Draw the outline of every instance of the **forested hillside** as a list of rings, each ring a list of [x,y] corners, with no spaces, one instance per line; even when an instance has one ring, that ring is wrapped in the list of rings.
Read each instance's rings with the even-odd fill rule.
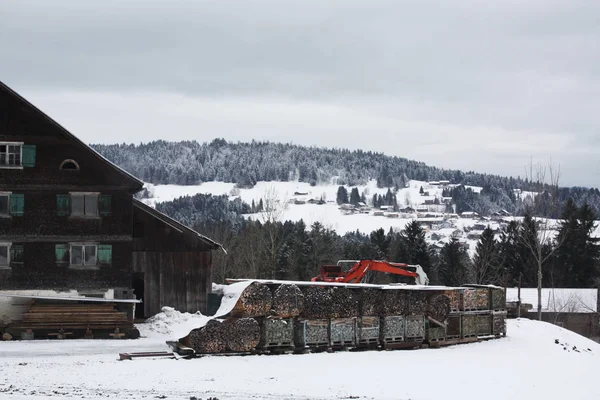
[[[251,187],[259,181],[284,181],[297,180],[315,185],[319,183],[333,183],[343,185],[354,185],[363,184],[372,179],[376,179],[379,187],[403,187],[409,179],[428,181],[447,180],[454,184],[470,185],[484,187],[480,194],[476,194],[460,186],[455,190],[448,192],[459,210],[473,210],[485,215],[502,208],[521,216],[524,210],[514,193],[514,188],[526,191],[540,191],[544,188],[525,179],[438,168],[404,158],[387,156],[381,153],[310,147],[268,142],[231,143],[221,139],[216,139],[209,143],[155,141],[144,144],[92,145],[96,150],[113,162],[144,181],[156,184],[197,184],[209,181],[233,182],[242,187]],[[578,207],[587,204],[596,212],[600,211],[600,190],[584,188],[563,188],[559,191],[560,211],[570,196]]]
[[[317,222],[308,227],[302,220],[294,222],[271,217],[264,211],[262,202],[248,204],[225,195],[198,194],[155,205],[158,209],[223,244],[229,253],[216,252],[214,256],[214,280],[221,283],[226,278],[277,278],[306,280],[317,274],[321,265],[343,259],[386,259],[422,265],[434,284],[491,283],[514,286],[520,279],[524,287],[537,284],[537,259],[543,260],[543,285],[557,287],[592,287],[600,282],[600,247],[594,235],[600,202],[598,189],[562,188],[557,192],[558,207],[545,207],[554,201],[544,187],[522,179],[440,169],[417,162],[376,153],[307,147],[270,143],[229,143],[221,139],[209,143],[186,142],[172,143],[161,141],[140,145],[95,146],[104,156],[147,182],[189,184],[215,180],[237,183],[240,187],[253,186],[256,182],[298,180],[314,184],[333,181],[337,184],[356,185],[376,178],[379,187],[391,187],[386,196],[387,203],[392,203],[397,189],[403,187],[409,179],[447,180],[453,183],[443,195],[452,197],[457,210],[474,210],[482,214],[501,208],[517,214],[526,214],[524,222],[512,221],[500,233],[488,228],[482,233],[472,258],[461,243],[454,239],[439,247],[427,242],[423,228],[414,220],[399,232],[380,229],[370,233],[352,232],[341,235]],[[538,216],[549,213],[562,220],[555,238],[539,244],[540,253],[532,250],[531,241],[542,227],[536,225],[528,209]],[[367,199],[371,203],[385,200],[380,196],[368,198],[354,189],[347,194],[349,202]],[[514,189],[543,193],[531,203]],[[241,215],[261,211],[257,220],[249,220]],[[468,185],[483,187],[479,193],[470,189]]]
[[[521,279],[523,287],[535,287],[537,283],[536,251],[532,248],[530,238],[537,237],[542,226],[536,225],[528,214],[523,222],[511,221],[501,232],[495,232],[489,227],[484,230],[476,246],[474,256],[470,257],[464,246],[454,238],[441,248],[427,241],[424,230],[415,219],[399,232],[379,229],[370,233],[352,232],[341,235],[317,222],[308,227],[303,221],[283,221],[268,212],[261,213],[253,220],[243,218],[239,213],[247,213],[262,208],[262,204],[253,207],[237,199],[230,201],[226,195],[218,196],[200,194],[157,204],[157,209],[168,214],[222,244],[228,253],[215,252],[213,261],[214,271],[213,280],[222,283],[227,278],[267,278],[307,280],[316,275],[323,264],[334,263],[341,259],[384,259],[421,265],[429,276],[432,284],[459,285],[465,283],[490,283],[513,286]],[[578,207],[570,200],[562,213],[556,239],[541,243],[544,273],[543,280],[545,287],[593,287],[600,283],[600,245],[593,235],[596,225],[597,214],[587,206]],[[368,277],[372,283],[377,279],[394,279],[380,274]]]

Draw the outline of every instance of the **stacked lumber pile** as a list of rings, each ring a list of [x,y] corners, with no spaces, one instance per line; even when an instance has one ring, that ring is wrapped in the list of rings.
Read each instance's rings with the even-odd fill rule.
[[[265,283],[253,282],[234,298],[235,304],[224,322],[212,319],[205,327],[193,330],[186,339],[189,346],[195,349],[197,353],[246,353],[256,351],[278,352],[292,349],[297,351],[363,347],[380,347],[387,348],[419,346],[423,343],[441,345],[476,340],[480,337],[497,336],[505,332],[505,313],[493,311],[501,302],[503,293],[490,286],[481,286],[454,288],[426,288],[395,286],[367,286],[318,284],[284,283],[274,281]]]
[[[125,331],[134,327],[132,321],[128,320],[126,312],[120,312],[116,310],[115,304],[109,303],[63,303],[61,304],[36,304],[32,305],[29,311],[23,314],[23,319],[16,325],[12,328],[21,329],[32,329],[33,331],[66,329],[73,330],[84,330],[88,329],[114,331],[117,327],[121,331]]]

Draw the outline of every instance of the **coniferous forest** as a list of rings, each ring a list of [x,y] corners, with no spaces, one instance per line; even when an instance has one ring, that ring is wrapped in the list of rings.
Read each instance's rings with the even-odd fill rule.
[[[410,180],[446,180],[460,185],[443,193],[453,199],[457,211],[476,211],[483,215],[502,209],[525,217],[522,222],[511,221],[499,234],[488,228],[482,234],[472,258],[456,239],[437,249],[426,242],[424,230],[415,222],[411,222],[400,232],[386,232],[382,229],[370,233],[356,232],[340,235],[318,223],[308,226],[303,222],[282,221],[268,217],[249,220],[241,215],[263,210],[263,204],[247,204],[238,199],[230,201],[227,196],[198,195],[185,197],[157,205],[157,209],[223,244],[228,253],[215,252],[213,278],[216,283],[235,277],[307,280],[319,273],[321,265],[335,262],[340,259],[384,259],[421,265],[428,274],[432,284],[457,285],[465,283],[490,283],[513,286],[520,281],[523,287],[536,287],[538,262],[542,264],[544,287],[596,287],[600,281],[600,246],[597,239],[592,236],[600,208],[600,192],[595,188],[559,187],[552,199],[543,185],[526,179],[441,169],[406,159],[369,152],[319,148],[265,142],[231,143],[217,139],[209,143],[157,141],[139,145],[93,145],[96,150],[113,162],[147,182],[158,184],[194,184],[216,180],[236,183],[240,187],[252,187],[257,181],[282,181],[297,180],[314,184],[324,182],[353,186],[376,178],[379,187],[390,187],[389,196],[368,200],[393,205],[393,189],[402,187]],[[561,219],[558,235],[532,247],[543,228],[534,219],[543,215]],[[514,189],[537,191],[545,193],[530,208],[514,195]],[[364,201],[360,193],[352,191],[342,201]],[[394,279],[380,274],[367,277],[371,281]],[[484,187],[480,194],[467,189],[467,185]],[[551,202],[554,207],[538,203]]]

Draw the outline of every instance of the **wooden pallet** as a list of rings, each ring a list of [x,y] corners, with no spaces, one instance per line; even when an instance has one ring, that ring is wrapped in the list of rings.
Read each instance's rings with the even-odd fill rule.
[[[162,358],[166,357],[171,358],[175,358],[175,355],[171,352],[162,351],[164,352],[145,352],[123,353],[119,353],[120,360],[132,360],[136,358]]]

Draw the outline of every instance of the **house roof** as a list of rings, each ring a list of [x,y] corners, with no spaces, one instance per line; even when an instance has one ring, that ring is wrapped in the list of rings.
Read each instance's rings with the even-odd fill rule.
[[[137,199],[133,199],[133,206],[149,214],[175,229],[183,233],[191,236],[202,241],[211,247],[211,249],[215,250],[221,248],[226,254],[226,251],[222,245],[205,236],[186,226],[180,223],[163,213],[151,207]]]
[[[556,289],[546,288],[542,288],[542,299],[541,303],[543,312],[567,312],[590,313],[597,312],[598,289],[583,289],[561,288]],[[537,288],[521,288],[521,303],[532,304],[534,312],[537,309],[538,302],[537,299]],[[506,300],[510,302],[514,302],[518,301],[518,288],[507,288]]]
[[[17,100],[25,104],[41,117],[49,122],[65,134],[70,139],[87,148],[92,154],[117,172],[124,176],[136,190],[136,192],[142,189],[144,183],[136,177],[114,164],[88,145],[79,139],[65,128],[27,100],[0,80],[0,89],[4,91]]]

